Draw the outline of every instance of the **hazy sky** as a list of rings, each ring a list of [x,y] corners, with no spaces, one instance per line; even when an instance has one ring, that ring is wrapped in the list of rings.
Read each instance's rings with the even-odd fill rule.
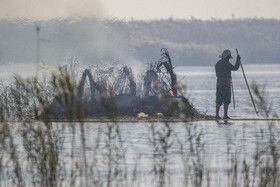
[[[128,19],[132,18],[137,19],[157,19],[173,17],[174,18],[184,18],[188,19],[192,17],[206,20],[211,18],[226,19],[234,17],[239,18],[255,17],[274,18],[280,19],[280,0],[0,0],[0,18],[16,18],[41,19],[64,18],[75,15],[86,17],[94,16],[101,17],[108,17],[122,19]]]
[[[119,18],[125,18],[133,17],[137,19],[167,18],[171,17],[178,18],[187,18],[193,17],[203,19],[209,19],[213,18],[226,19],[234,17],[237,18],[255,17],[274,18],[280,19],[280,0],[102,0],[103,3],[108,13]]]

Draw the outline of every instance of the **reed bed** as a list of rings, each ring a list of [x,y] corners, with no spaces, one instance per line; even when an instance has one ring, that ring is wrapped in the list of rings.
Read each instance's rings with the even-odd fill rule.
[[[266,120],[265,125],[254,127],[252,151],[244,150],[243,145],[236,144],[238,138],[244,138],[244,143],[248,133],[245,128],[242,134],[231,133],[225,134],[225,153],[227,158],[222,167],[222,174],[214,169],[215,163],[219,162],[219,158],[209,158],[207,153],[211,150],[211,142],[207,142],[207,128],[200,128],[199,123],[188,121],[178,124],[181,128],[177,128],[173,123],[164,122],[160,123],[148,123],[142,124],[144,129],[142,133],[127,130],[129,125],[116,122],[116,109],[113,103],[105,103],[108,117],[112,122],[100,123],[84,123],[87,106],[84,101],[76,98],[78,86],[71,82],[68,73],[60,69],[58,73],[54,74],[48,84],[44,84],[35,78],[25,80],[19,77],[15,77],[14,85],[1,85],[0,108],[0,186],[130,186],[237,186],[280,186],[279,160],[280,140],[279,135],[278,122]],[[260,89],[255,83],[252,85],[258,107],[263,117],[268,118],[272,115],[270,104],[265,98],[265,89]],[[68,107],[67,116],[68,122],[52,122],[51,113],[51,100],[56,97],[60,99],[60,104]],[[138,141],[144,140],[148,152],[130,148],[140,144]],[[230,128],[230,124],[222,124],[223,128]]]

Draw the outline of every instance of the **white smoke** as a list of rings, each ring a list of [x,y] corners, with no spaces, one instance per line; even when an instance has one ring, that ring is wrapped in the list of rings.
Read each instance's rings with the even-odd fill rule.
[[[19,19],[42,20],[59,19],[63,19],[71,17],[104,17],[104,8],[102,4],[99,0],[1,0],[0,13],[0,18],[5,19]]]

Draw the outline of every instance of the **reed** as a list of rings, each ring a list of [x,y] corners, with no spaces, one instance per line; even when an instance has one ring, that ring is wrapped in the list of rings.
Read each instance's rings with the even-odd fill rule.
[[[131,150],[135,145],[128,138],[129,134],[132,138],[138,134],[127,133],[128,124],[116,123],[117,110],[113,100],[102,100],[106,110],[107,118],[111,122],[90,124],[85,122],[88,106],[84,101],[77,97],[79,86],[72,82],[67,71],[60,69],[57,73],[53,74],[48,84],[41,82],[34,78],[28,79],[22,79],[18,75],[12,85],[1,85],[0,104],[0,186],[142,186],[146,185],[153,186],[242,186],[246,187],[255,186],[280,186],[279,159],[280,144],[278,122],[266,120],[266,126],[256,127],[254,131],[254,151],[249,154],[243,149],[243,145],[236,145],[236,140],[241,137],[245,141],[247,133],[245,128],[243,135],[229,132],[225,137],[227,140],[225,149],[227,160],[224,167],[224,172],[218,174],[223,177],[222,182],[216,181],[217,176],[210,163],[218,162],[207,157],[211,142],[207,141],[207,128],[202,128],[199,124],[191,121],[192,116],[185,116],[185,122],[173,124],[168,122],[143,124],[143,131],[145,135],[142,139],[146,141],[146,150],[142,152]],[[272,114],[271,106],[266,97],[264,89],[253,83],[252,90],[256,97],[256,103],[262,115],[266,118],[277,115]],[[51,102],[55,98],[59,104],[67,108],[64,118],[68,122],[53,122]],[[174,106],[166,100],[167,114],[172,114]],[[231,130],[230,125],[225,125],[229,130]],[[176,85],[182,89],[187,87]],[[150,165],[144,165],[147,160]]]

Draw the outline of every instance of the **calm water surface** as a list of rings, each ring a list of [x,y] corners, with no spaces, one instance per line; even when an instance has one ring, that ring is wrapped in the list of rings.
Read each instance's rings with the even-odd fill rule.
[[[215,115],[215,104],[216,82],[214,63],[213,66],[179,66],[174,69],[178,77],[179,82],[187,86],[187,91],[186,95],[197,109],[201,112],[211,115]],[[266,97],[267,100],[272,103],[273,112],[279,114],[280,110],[280,64],[265,64],[251,65],[243,64],[244,69],[247,77],[248,83],[251,84],[254,80],[261,88],[265,87]],[[241,69],[241,66],[238,71],[233,71],[232,74],[235,98],[236,105],[236,109],[233,108],[233,104],[230,105],[229,110],[230,116],[241,117],[256,117],[254,110]],[[35,76],[35,64],[8,64],[1,66],[1,71],[0,80],[3,82],[7,82],[8,80],[12,80],[13,75],[16,73],[24,77]],[[50,67],[41,70],[48,72],[54,71],[55,67]],[[223,109],[221,108],[221,114],[222,116]]]
[[[199,153],[204,168],[204,172],[208,171],[210,175],[210,183],[214,186],[224,186],[228,185],[227,173],[231,167],[231,154],[236,156],[241,167],[244,158],[253,165],[253,158],[256,151],[256,141],[261,145],[268,145],[269,141],[269,134],[267,130],[267,122],[244,121],[228,122],[202,121],[204,122],[176,123],[170,123],[168,127],[171,129],[171,135],[167,137],[166,134],[168,128],[162,123],[148,124],[150,123],[123,123],[119,124],[119,129],[122,145],[121,147],[125,154],[128,172],[132,173],[137,159],[138,175],[142,177],[140,186],[144,186],[150,183],[154,178],[152,172],[155,165],[158,161],[156,157],[164,153],[154,151],[161,148],[157,141],[159,137],[153,139],[152,134],[152,127],[156,131],[165,135],[164,143],[171,145],[166,151],[166,170],[171,186],[175,185],[184,186],[184,165],[187,166],[183,161],[184,158],[188,158],[189,164],[193,164],[196,160],[196,156],[190,154],[190,135],[193,139],[194,151],[199,151],[198,142],[195,140],[201,132],[200,143],[205,146]],[[108,148],[106,145],[106,133],[108,133],[109,125],[105,123],[98,124],[96,123],[88,123],[85,125],[86,139],[86,144],[88,151],[88,161],[92,157],[99,131],[101,136],[99,157],[101,161],[104,154]],[[64,151],[65,158],[69,159],[70,155],[72,136],[67,129],[63,132],[65,153]],[[75,149],[77,152],[76,157],[82,157],[80,138],[76,138]],[[118,141],[111,140],[113,143],[111,148],[114,149],[119,146]],[[78,126],[76,129],[77,134],[81,134]],[[261,128],[264,134],[261,137]],[[278,121],[275,126],[279,127]],[[191,133],[187,133],[189,129]]]
[[[200,161],[209,173],[210,177],[210,183],[214,186],[226,186],[229,184],[227,178],[228,169],[231,168],[231,155],[237,156],[240,162],[245,159],[252,165],[256,148],[256,142],[261,145],[267,145],[270,137],[267,126],[268,122],[264,121],[233,121],[228,123],[211,121],[199,121],[201,122],[179,123],[170,123],[167,125],[163,123],[120,123],[117,130],[115,124],[101,123],[86,123],[84,127],[85,129],[85,141],[87,160],[89,164],[94,162],[94,158],[97,158],[98,162],[97,166],[102,174],[106,175],[106,156],[109,152],[114,153],[121,152],[125,157],[125,162],[120,162],[118,167],[126,167],[129,175],[131,176],[136,164],[139,186],[150,186],[154,181],[153,169],[157,163],[159,165],[162,163],[161,156],[165,154],[166,168],[166,180],[169,186],[184,186],[184,175],[188,164],[184,163],[184,159],[189,158],[188,161],[192,165],[197,162],[195,154],[199,155]],[[200,111],[212,115],[215,113],[215,94],[216,80],[214,67],[193,67],[185,66],[174,69],[178,76],[178,80],[187,85],[187,95],[196,108]],[[280,65],[246,65],[244,67],[247,77],[249,83],[255,80],[259,86],[265,86],[266,97],[272,104],[273,111],[279,114],[280,102]],[[70,169],[71,151],[74,150],[74,159],[83,162],[82,145],[80,136],[81,130],[79,124],[75,124],[75,135],[73,136],[70,126],[74,124],[66,124],[56,123],[54,128],[58,130],[58,134],[63,140],[61,158],[65,163],[65,167]],[[236,109],[231,105],[229,111],[230,116],[247,117],[256,117],[241,70],[237,72],[233,72],[233,80],[236,105]],[[20,148],[21,141],[17,130],[15,133]],[[279,122],[274,122],[279,133]],[[110,142],[108,137],[109,132],[112,134]],[[194,155],[190,155],[191,149],[194,149]],[[112,158],[117,159],[116,155]]]
[[[187,85],[187,95],[197,109],[202,112],[207,112],[208,114],[215,115],[215,104],[216,82],[215,70],[213,64],[213,67],[203,66],[196,66],[198,67],[188,66],[178,67],[175,69],[178,75],[178,80],[181,80],[182,83]],[[265,86],[265,97],[272,105],[273,112],[279,114],[280,110],[280,67],[279,63],[274,65],[243,65],[244,69],[249,84],[250,86],[254,80],[261,89]],[[233,108],[233,104],[230,105],[229,110],[229,115],[233,116],[242,117],[256,117],[246,84],[240,67],[238,71],[233,71],[232,75],[234,90],[235,97],[236,109]],[[221,110],[219,115],[222,115],[223,110]]]

